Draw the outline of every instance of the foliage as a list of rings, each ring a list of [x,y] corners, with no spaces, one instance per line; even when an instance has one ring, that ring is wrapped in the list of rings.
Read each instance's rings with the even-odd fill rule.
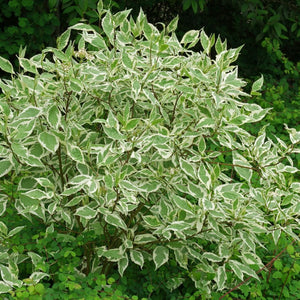
[[[266,300],[273,299],[298,299],[300,296],[300,286],[299,282],[300,270],[299,260],[300,256],[300,243],[291,243],[284,234],[278,241],[278,243],[272,245],[268,244],[268,251],[263,248],[259,250],[259,255],[265,257],[265,259],[272,262],[261,274],[263,280],[260,282],[255,282],[242,285],[239,290],[231,292],[225,299],[249,299],[249,298]],[[272,259],[274,255],[279,254],[276,260]]]
[[[27,285],[36,287],[40,281],[53,280],[54,290],[76,289],[73,284],[78,277],[69,277],[68,272],[88,278],[94,274],[105,274],[107,279],[118,270],[121,276],[134,264],[141,269],[151,262],[156,270],[175,263],[180,270],[166,284],[171,290],[185,284],[184,273],[192,281],[203,299],[211,298],[212,292],[222,291],[247,276],[259,279],[254,271],[264,265],[256,252],[262,235],[271,236],[276,243],[283,232],[297,240],[300,184],[292,179],[297,170],[290,155],[299,153],[300,132],[288,127],[290,142],[284,142],[278,138],[275,142],[267,137],[263,128],[256,137],[245,130],[243,126],[260,121],[270,110],[241,100],[249,95],[242,91],[246,83],[238,77],[237,68],[232,64],[237,58],[241,48],[227,49],[226,42],[214,36],[208,37],[204,31],[190,30],[179,41],[175,34],[177,17],[161,31],[148,22],[142,10],[136,21],[129,17],[129,10],[119,12],[114,15],[99,2],[97,7],[100,19],[101,33],[85,23],[77,23],[65,31],[57,40],[57,48],[50,47],[29,59],[20,51],[19,60],[21,71],[16,74],[9,60],[0,57],[0,68],[11,75],[11,80],[0,80],[2,92],[0,100],[0,174],[4,187],[1,193],[1,214],[12,213],[20,215],[22,222],[15,227],[0,221],[1,241],[0,269],[1,275],[0,290],[3,294],[18,288],[21,293],[29,292]],[[12,241],[19,239],[29,222],[42,224],[32,236],[40,250],[33,251],[37,246],[22,248]],[[252,95],[261,89],[263,82],[261,77],[252,86]],[[79,32],[80,38],[77,45],[70,40],[71,32]],[[191,50],[198,42],[203,47],[200,53]]]

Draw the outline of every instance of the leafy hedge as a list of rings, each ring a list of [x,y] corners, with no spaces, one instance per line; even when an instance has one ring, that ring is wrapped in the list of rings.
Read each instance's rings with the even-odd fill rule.
[[[151,264],[156,271],[165,266],[173,266],[176,270],[165,284],[172,291],[192,281],[203,299],[210,299],[215,292],[230,289],[247,275],[259,280],[256,271],[264,265],[257,249],[262,246],[262,236],[270,236],[276,245],[283,234],[298,240],[300,185],[293,177],[297,170],[291,155],[299,153],[300,132],[287,127],[290,141],[286,142],[277,137],[275,142],[268,138],[263,128],[255,136],[245,130],[246,124],[252,124],[262,120],[269,110],[242,100],[249,95],[242,90],[246,83],[238,77],[237,67],[231,64],[238,58],[240,48],[227,49],[226,41],[207,36],[204,30],[190,30],[179,40],[175,33],[178,17],[160,31],[148,22],[142,10],[136,21],[129,17],[129,10],[112,14],[99,2],[97,6],[101,28],[100,34],[90,25],[78,23],[70,27],[58,38],[57,47],[49,47],[28,60],[22,50],[19,57],[20,72],[16,73],[11,63],[0,57],[0,68],[11,75],[11,79],[0,81],[2,92],[0,100],[0,137],[1,215],[19,215],[18,224],[0,221],[1,243],[0,267],[1,273],[0,291],[5,294],[32,293],[35,298],[42,296],[42,288],[39,282],[48,282],[56,290],[68,289],[76,294],[78,278],[86,278],[87,289],[92,293],[93,286],[101,294],[106,285],[104,274],[108,279],[118,271],[121,276],[133,266],[140,269]],[[26,243],[23,247],[17,242],[25,231],[35,244]],[[256,94],[264,82],[261,77],[252,86],[251,93]],[[71,32],[79,32],[78,44],[71,40]],[[203,50],[195,53],[191,48],[200,43]]]

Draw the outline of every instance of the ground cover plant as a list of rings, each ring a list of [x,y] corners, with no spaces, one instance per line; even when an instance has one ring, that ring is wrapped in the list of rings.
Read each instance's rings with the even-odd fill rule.
[[[209,299],[217,291],[229,290],[247,275],[259,280],[256,271],[264,266],[257,248],[264,248],[261,236],[271,236],[276,245],[282,234],[298,241],[300,201],[300,183],[293,179],[297,170],[291,155],[299,153],[300,131],[286,127],[290,139],[287,143],[276,137],[272,140],[266,136],[264,127],[255,136],[245,130],[245,126],[260,121],[270,110],[244,100],[250,96],[242,90],[246,83],[238,77],[238,68],[233,64],[242,48],[228,49],[226,43],[213,35],[208,37],[203,30],[190,30],[179,41],[175,34],[178,18],[167,25],[160,24],[160,29],[149,23],[142,10],[135,22],[129,15],[129,10],[113,14],[98,2],[99,28],[81,23],[72,26],[58,38],[56,48],[50,47],[27,60],[23,49],[19,54],[20,70],[17,74],[8,60],[0,58],[0,68],[11,75],[11,79],[0,80],[0,159],[1,192],[0,213],[4,217],[0,224],[1,239],[0,258],[0,292],[15,297],[41,298],[44,292],[42,283],[54,287],[58,294],[67,290],[77,295],[78,290],[85,290],[92,297],[107,297],[116,292],[109,288],[117,269],[121,277],[134,267],[138,270],[152,266],[156,272],[165,267],[173,267],[174,271],[165,285],[171,291],[192,281],[202,299]],[[253,84],[251,93],[256,96],[263,83],[262,77]],[[198,42],[204,48],[200,53],[191,50]],[[83,285],[78,285],[77,278],[86,278]],[[32,242],[18,243],[27,236]],[[94,282],[94,276],[102,274],[99,281]]]

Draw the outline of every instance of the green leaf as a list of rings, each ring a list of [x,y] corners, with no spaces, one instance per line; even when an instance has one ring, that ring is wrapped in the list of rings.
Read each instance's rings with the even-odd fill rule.
[[[41,190],[37,189],[32,189],[34,190],[31,190],[23,194],[30,198],[34,199],[38,199],[38,200],[50,198],[49,196],[50,195],[45,192]]]
[[[95,218],[97,214],[97,211],[93,209],[86,205],[87,206],[80,207],[76,210],[75,215],[77,215],[83,218],[88,220],[91,219]]]
[[[154,227],[158,227],[162,225],[161,221],[156,216],[152,215],[145,215],[147,216],[143,216],[143,218],[144,222],[148,225],[146,226]]]
[[[126,139],[126,136],[120,133],[116,128],[103,126],[104,131],[106,135],[110,138],[114,140],[122,140]]]
[[[224,287],[226,282],[227,277],[225,269],[225,265],[218,267],[215,280],[217,284],[218,288],[218,290],[223,290]]]
[[[119,215],[115,214],[108,214],[104,216],[105,221],[110,224],[116,227],[123,228],[121,229],[127,230],[127,227],[125,223],[121,217]]]
[[[0,69],[1,69],[6,72],[8,73],[15,74],[15,72],[14,72],[12,64],[6,59],[0,56]]]
[[[69,29],[67,29],[64,33],[59,36],[57,40],[57,47],[59,50],[63,50],[68,44],[70,36],[71,30]]]
[[[194,213],[193,205],[185,199],[179,196],[173,194],[172,199],[177,207],[189,213]]]
[[[138,187],[133,183],[126,180],[122,180],[119,184],[121,188],[131,191],[140,191],[140,188]]]
[[[120,249],[110,249],[108,250],[107,250],[103,252],[103,256],[105,256],[109,261],[116,262],[123,258],[123,254],[121,253]]]
[[[215,262],[220,262],[222,261],[222,257],[219,256],[213,253],[209,252],[205,252],[204,254],[203,252],[203,258],[205,258],[210,261]]]
[[[156,270],[160,267],[167,262],[168,262],[169,258],[169,252],[168,248],[167,248],[163,246],[158,246],[154,249],[153,254],[153,260],[155,264],[156,268]]]
[[[135,244],[145,244],[150,243],[157,240],[157,238],[151,234],[145,233],[147,234],[139,234],[135,236],[134,241]]]
[[[133,69],[133,64],[132,60],[129,56],[125,50],[123,50],[122,53],[122,62],[125,68],[131,70]]]
[[[262,87],[264,79],[263,75],[261,75],[261,77],[253,83],[251,91],[251,95],[254,91],[255,92],[259,91]]]
[[[202,46],[204,50],[204,52],[209,53],[209,50],[210,42],[209,38],[204,31],[205,30],[201,30],[200,37],[200,41]]]
[[[11,286],[2,281],[0,281],[0,294],[6,293],[5,294],[12,290]]]
[[[167,29],[167,33],[173,32],[177,29],[178,23],[179,18],[178,15],[168,24]]]
[[[103,2],[104,1],[100,0],[97,2],[97,11],[100,17],[102,15],[103,11]]]
[[[68,154],[73,160],[83,164],[85,163],[84,161],[84,157],[82,152],[80,148],[74,145],[68,144],[67,145],[67,150]]]
[[[133,262],[138,265],[142,268],[144,264],[144,258],[141,252],[139,251],[134,250],[130,250],[130,257],[132,261]]]
[[[30,119],[37,118],[40,113],[40,109],[36,107],[30,106],[28,107],[24,110],[22,111],[20,115],[18,115],[18,119]]]
[[[8,230],[8,229],[6,225],[1,221],[0,222],[0,232],[4,234],[6,237]]]
[[[126,131],[130,131],[134,129],[135,129],[135,128],[138,124],[140,121],[140,119],[132,119],[128,121],[127,121],[125,126],[124,129]]]
[[[252,167],[248,161],[243,156],[239,154],[235,151],[234,153],[233,151],[233,164],[235,165],[234,168],[238,174],[239,176],[248,181],[250,181],[252,176],[253,170],[252,172]]]
[[[179,161],[181,169],[189,176],[194,179],[196,179],[196,174],[195,169],[192,165],[192,164],[185,160],[181,158],[180,157]]]
[[[3,201],[1,198],[0,205],[0,216],[2,216],[6,210],[6,207],[7,201]]]
[[[102,26],[103,30],[109,39],[111,43],[113,43],[114,37],[114,29],[113,25],[112,16],[110,12],[108,11],[102,20]]]
[[[93,27],[91,25],[82,23],[78,23],[68,28],[70,29],[82,31],[95,31]]]
[[[118,261],[118,270],[120,275],[123,276],[124,272],[128,266],[129,261],[128,258],[127,254],[119,260]]]
[[[47,132],[43,132],[39,134],[38,139],[38,140],[42,146],[44,148],[52,153],[55,153],[57,150],[59,146],[59,141],[57,137],[51,133]]]
[[[201,182],[205,185],[207,189],[210,189],[211,185],[211,177],[204,164],[202,163],[201,162],[198,170],[198,177]]]
[[[183,45],[190,44],[195,45],[199,40],[199,31],[197,30],[191,30],[187,32],[186,32],[183,37],[181,41],[179,42],[183,44],[185,44]]]
[[[8,159],[4,159],[0,161],[0,177],[2,177],[8,173],[9,173],[12,168],[12,164]]]
[[[204,154],[206,147],[206,143],[204,138],[203,137],[202,135],[199,140],[198,147],[198,151],[202,154]]]
[[[243,280],[243,275],[242,271],[240,267],[241,264],[236,261],[230,260],[229,263],[229,265],[233,271],[237,276],[240,280]]]

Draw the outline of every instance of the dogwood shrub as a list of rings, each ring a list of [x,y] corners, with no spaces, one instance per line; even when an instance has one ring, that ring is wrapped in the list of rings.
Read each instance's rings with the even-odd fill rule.
[[[299,152],[300,132],[288,128],[291,142],[287,144],[278,138],[266,136],[264,128],[254,136],[244,130],[242,125],[259,121],[269,112],[258,105],[247,103],[248,94],[243,91],[246,82],[238,77],[238,67],[232,64],[237,58],[241,49],[227,49],[226,41],[207,35],[202,29],[186,32],[181,40],[176,37],[177,17],[169,25],[159,24],[160,29],[149,23],[142,10],[135,22],[129,15],[129,10],[113,14],[98,3],[99,29],[82,23],[72,26],[58,38],[57,48],[48,48],[28,60],[22,50],[19,56],[20,70],[16,72],[9,61],[0,57],[0,68],[10,74],[12,78],[0,80],[0,171],[1,181],[10,182],[16,191],[12,194],[4,189],[0,191],[0,215],[5,214],[7,204],[12,202],[16,214],[30,220],[37,219],[46,226],[45,235],[64,229],[60,237],[67,241],[83,233],[90,233],[93,237],[92,242],[82,243],[84,257],[77,271],[86,274],[94,272],[108,274],[115,265],[122,276],[129,264],[136,264],[143,268],[144,262],[152,260],[157,269],[173,258],[181,268],[186,270],[198,289],[208,295],[214,290],[222,290],[233,284],[227,280],[228,271],[237,281],[249,276],[259,279],[254,271],[264,266],[255,249],[262,246],[260,235],[271,235],[276,243],[283,231],[297,240],[295,229],[299,228],[300,184],[293,177],[297,170],[290,155]],[[13,228],[0,221],[0,267],[1,273],[0,292],[4,293],[23,284],[18,271],[18,264],[25,261],[32,264],[31,282],[35,283],[50,275],[39,267],[39,262],[47,259],[33,252],[26,251],[21,254],[13,250],[6,241],[14,235],[21,235],[26,227]],[[177,288],[185,278],[170,278],[169,288]],[[256,94],[264,82],[262,77],[252,85],[252,94]],[[200,42],[202,52],[195,52],[191,49]]]

